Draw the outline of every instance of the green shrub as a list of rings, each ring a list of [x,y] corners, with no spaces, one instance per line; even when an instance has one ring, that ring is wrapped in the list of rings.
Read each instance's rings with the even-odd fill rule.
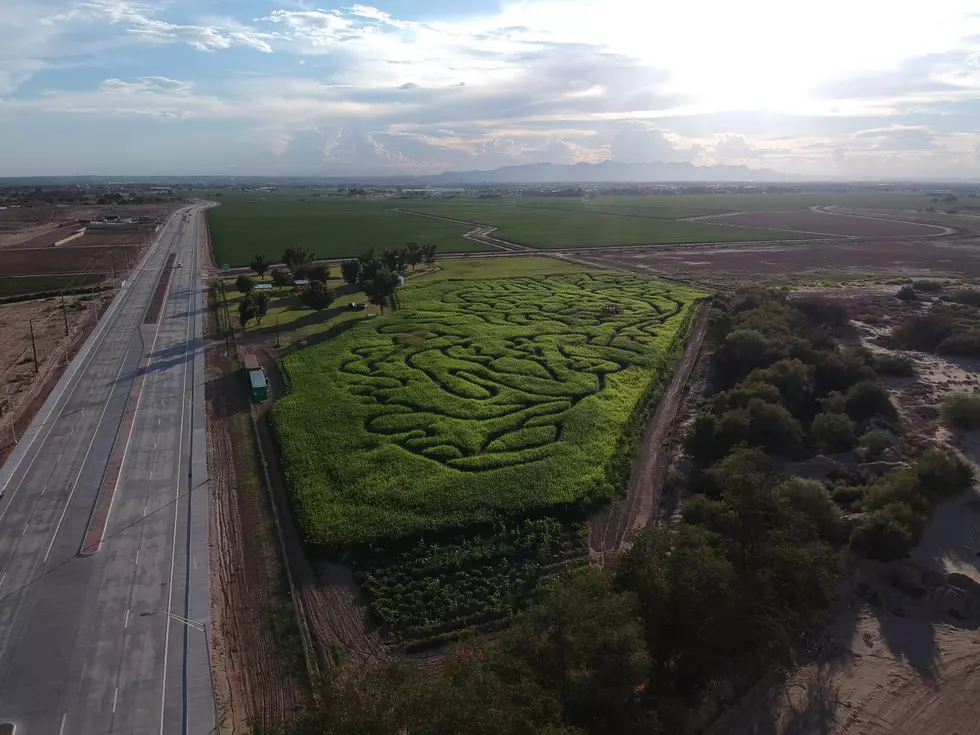
[[[941,405],[941,416],[946,423],[959,429],[966,430],[975,430],[980,429],[980,393],[958,393],[946,398]]]
[[[899,288],[895,295],[899,299],[903,301],[912,301],[917,299],[918,295],[913,287],[906,285]]]
[[[833,489],[831,495],[833,501],[842,507],[848,509],[853,505],[860,502],[864,499],[867,488],[863,485],[856,485],[838,484]]]
[[[879,455],[892,445],[893,441],[892,435],[888,432],[880,429],[876,429],[867,432],[859,438],[859,447],[862,451],[867,459],[871,459]]]
[[[948,299],[953,302],[976,307],[980,307],[980,289],[968,288],[955,290]]]
[[[855,445],[855,423],[844,414],[834,413],[820,413],[814,418],[810,431],[810,437],[818,451],[822,453],[835,453],[848,450]]]
[[[974,330],[968,330],[966,331],[958,332],[947,337],[936,347],[936,352],[940,354],[947,355],[969,357],[980,356],[980,331]]]
[[[796,511],[803,514],[816,529],[818,535],[823,539],[830,542],[837,542],[840,538],[842,527],[841,511],[823,484],[819,482],[798,477],[794,477],[780,484],[777,488],[779,495]]]
[[[879,415],[887,417],[894,417],[896,413],[887,389],[881,384],[875,381],[868,380],[857,383],[847,391],[847,413],[857,421],[864,420]]]
[[[907,377],[915,375],[915,365],[913,359],[907,353],[889,353],[876,355],[873,360],[873,367],[876,372],[882,374]]]
[[[973,468],[957,454],[936,449],[931,449],[923,453],[916,466],[916,475],[925,495],[934,502],[953,496],[971,487],[974,479]]]
[[[853,550],[867,557],[886,562],[906,558],[915,542],[915,536],[909,528],[896,519],[895,514],[882,510],[872,514],[870,518],[853,530],[850,539],[850,545]]]
[[[943,288],[943,284],[941,281],[929,280],[915,280],[912,285],[915,290],[930,293],[935,293],[940,292]]]

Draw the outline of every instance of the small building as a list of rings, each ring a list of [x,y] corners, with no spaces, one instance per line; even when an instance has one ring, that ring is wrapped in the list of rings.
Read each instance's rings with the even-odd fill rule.
[[[249,377],[251,393],[251,397],[254,402],[261,402],[269,398],[267,381],[263,370],[261,368],[254,371],[249,371]]]

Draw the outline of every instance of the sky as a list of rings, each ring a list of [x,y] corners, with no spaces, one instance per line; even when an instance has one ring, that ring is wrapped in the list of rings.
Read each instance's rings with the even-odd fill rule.
[[[668,3],[661,0],[364,0],[372,5],[332,4],[323,0],[0,0],[0,176],[63,175],[273,175],[325,176],[417,174],[486,169],[529,163],[687,161],[698,165],[739,164],[802,176],[872,179],[929,178],[980,180],[980,1],[968,0],[916,3],[905,0],[704,0]]]

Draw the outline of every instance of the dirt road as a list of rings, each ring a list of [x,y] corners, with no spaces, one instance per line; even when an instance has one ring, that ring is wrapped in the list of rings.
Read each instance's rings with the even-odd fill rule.
[[[670,435],[686,382],[697,360],[707,327],[710,305],[704,302],[695,320],[688,343],[671,380],[646,428],[635,458],[627,496],[614,502],[591,518],[589,539],[590,557],[593,564],[602,567],[607,556],[628,547],[631,533],[646,526],[656,512],[669,456],[663,447]]]
[[[256,456],[247,394],[234,362],[225,357],[223,347],[212,347],[206,354],[207,375],[206,400],[210,502],[210,552],[215,688],[226,733],[252,733],[251,718],[265,731],[290,719],[306,702],[308,686],[301,648],[297,648],[295,618],[276,539],[269,501]]]

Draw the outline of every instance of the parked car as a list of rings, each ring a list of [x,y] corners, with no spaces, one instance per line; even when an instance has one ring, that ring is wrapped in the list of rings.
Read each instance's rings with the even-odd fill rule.
[[[360,302],[350,302],[348,305],[348,310],[354,310],[354,311],[366,309],[367,304]]]

